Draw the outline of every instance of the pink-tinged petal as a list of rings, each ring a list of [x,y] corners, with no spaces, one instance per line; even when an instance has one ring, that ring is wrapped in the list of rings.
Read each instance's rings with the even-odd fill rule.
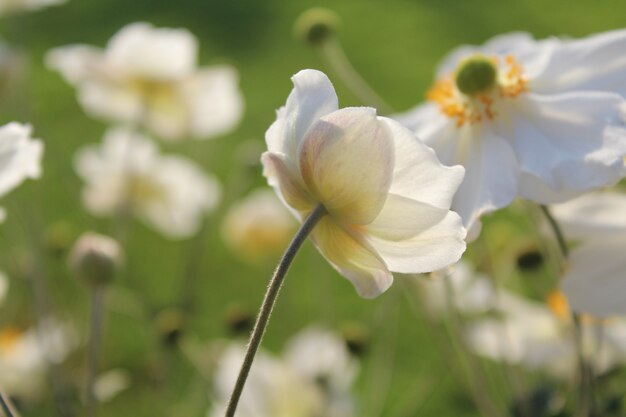
[[[302,143],[299,151],[300,157],[300,168],[305,184],[317,201],[324,205],[330,214],[341,221],[351,224],[366,224],[375,219],[385,202],[392,179],[392,174],[394,167],[394,156],[393,139],[385,123],[379,121],[375,110],[370,108],[346,108],[324,116],[310,128]]]
[[[458,129],[458,133],[450,139],[457,141],[457,154],[456,161],[465,167],[465,176],[453,200],[452,209],[461,215],[466,229],[471,229],[476,221],[481,215],[504,207],[510,204],[517,195],[518,183],[518,163],[512,148],[506,140],[496,134],[487,126],[478,125],[474,127],[465,127]]]
[[[296,151],[305,134],[318,119],[338,109],[338,101],[333,86],[325,74],[319,71],[309,69],[300,71],[292,77],[294,87],[289,96],[286,105],[277,111],[277,119],[270,127],[266,133],[266,141],[269,151],[275,153],[283,153],[293,160],[297,160]]]
[[[555,194],[563,193],[564,197],[571,197],[572,193],[584,191],[613,183],[620,178],[624,164],[622,159],[626,153],[626,136],[608,134],[607,127],[619,123],[620,107],[624,100],[617,94],[593,92],[582,92],[550,96],[531,94],[520,96],[509,108],[501,110],[513,116],[506,123],[495,121],[496,127],[501,135],[510,139],[519,161],[521,171],[541,179]],[[530,198],[542,198],[532,186],[532,180],[521,184],[519,192],[521,197]],[[538,199],[540,203],[549,203],[555,200],[545,201]]]
[[[552,213],[562,227],[567,238],[581,239],[583,240],[601,238],[614,234],[626,235],[626,195],[615,192],[596,192],[586,194],[571,201],[551,207]]]
[[[440,208],[449,209],[453,198],[464,176],[464,168],[460,166],[449,167],[442,165],[432,149],[424,144],[410,131],[395,121],[387,118],[378,118],[386,124],[393,137],[395,153],[395,163],[390,192]]]
[[[428,228],[421,231],[413,237],[403,240],[390,240],[381,233],[373,233],[368,236],[368,240],[375,249],[391,271],[405,273],[419,273],[430,272],[451,265],[460,259],[466,247],[465,242],[466,232],[462,225],[461,218],[454,212],[446,211],[444,216]],[[398,219],[398,222],[405,222],[408,228],[412,226],[410,220]],[[437,217],[433,216],[433,220]]]
[[[617,237],[613,236],[595,240],[574,249],[570,255],[569,271],[562,282],[562,290],[568,298],[571,308],[576,312],[592,314],[597,317],[603,317],[626,314],[626,304],[623,297],[626,292],[626,259],[623,254],[626,246],[626,240],[623,236]]]
[[[345,277],[351,281],[360,295],[365,298],[374,298],[387,290],[392,283],[393,277],[384,262],[362,236],[356,232],[349,232],[341,227],[330,217],[325,216],[315,228],[312,235],[313,239],[323,256]]]
[[[438,223],[447,215],[448,209],[437,208],[431,205],[394,194],[389,194],[381,211],[374,221],[363,227],[367,235],[371,234],[389,241],[398,241],[410,238],[420,233]]]
[[[269,152],[264,152],[261,158],[262,163],[264,167],[263,175],[267,178],[270,185],[277,190],[287,204],[297,211],[307,211],[314,207],[315,203],[310,197],[304,188],[296,168],[290,165],[290,164],[283,155],[276,154]]]
[[[549,53],[545,60],[542,72],[534,76],[532,82],[532,91],[542,94],[552,94],[580,90],[608,91],[626,95],[626,30],[622,29],[598,34],[579,40],[567,40],[563,41],[553,40]]]

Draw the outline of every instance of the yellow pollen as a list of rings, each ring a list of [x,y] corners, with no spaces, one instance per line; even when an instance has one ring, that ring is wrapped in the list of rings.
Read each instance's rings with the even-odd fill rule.
[[[451,118],[456,120],[457,127],[463,127],[466,123],[475,124],[487,120],[493,120],[497,114],[495,107],[498,100],[514,98],[527,91],[527,81],[524,76],[522,67],[513,56],[509,55],[504,58],[504,63],[493,57],[494,64],[498,70],[496,85],[490,90],[472,95],[467,95],[461,92],[456,85],[453,75],[447,75],[438,80],[427,93],[427,99],[436,103],[442,113]]]
[[[568,321],[570,317],[570,310],[568,301],[565,295],[561,292],[557,290],[554,290],[547,295],[546,302],[551,311],[562,321]]]

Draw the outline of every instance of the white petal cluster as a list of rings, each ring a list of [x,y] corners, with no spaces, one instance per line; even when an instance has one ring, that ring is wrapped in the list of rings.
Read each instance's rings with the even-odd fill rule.
[[[189,137],[203,139],[226,133],[235,128],[241,118],[243,110],[243,100],[238,85],[238,76],[235,69],[225,65],[197,68],[198,43],[194,36],[185,29],[156,28],[146,23],[133,23],[123,28],[111,38],[105,50],[86,45],[71,45],[53,49],[47,54],[46,61],[49,68],[59,71],[68,82],[77,88],[79,101],[89,114],[110,121],[132,123],[143,126],[158,136],[168,140],[178,140]]]
[[[262,351],[257,354],[235,415],[239,417],[350,417],[354,415],[354,405],[350,389],[358,372],[358,363],[351,357],[343,340],[332,332],[316,327],[312,327],[295,336],[288,345],[283,358],[275,358]],[[222,416],[244,356],[244,347],[237,345],[230,345],[223,353],[216,371],[214,381],[215,400],[213,406],[208,415],[212,417]]]
[[[106,132],[102,144],[86,146],[77,153],[75,159],[75,170],[86,183],[83,193],[83,200],[88,210],[93,214],[99,216],[113,216],[121,210],[128,210],[164,235],[171,238],[186,238],[197,232],[205,214],[211,211],[218,203],[220,194],[220,186],[215,178],[207,174],[190,160],[177,156],[162,156],[153,141],[147,137],[128,128],[115,128]]]
[[[27,178],[35,179],[41,176],[41,160],[43,153],[43,143],[39,140],[31,138],[31,127],[13,122],[0,127],[0,198],[22,183]],[[0,223],[4,218],[4,212],[0,206]]]
[[[66,323],[49,319],[44,321],[37,327],[22,329],[11,327],[0,328],[0,386],[11,395],[27,398],[34,398],[40,396],[48,383],[47,375],[49,364],[57,364],[63,361],[71,351],[77,347],[78,341],[75,329]]]
[[[373,108],[338,108],[337,97],[331,83],[322,72],[304,69],[293,77],[294,87],[285,106],[278,111],[277,119],[266,132],[268,151],[262,155],[264,174],[282,199],[299,219],[303,219],[318,205],[323,205],[327,213],[313,230],[312,237],[319,250],[339,272],[353,283],[361,296],[370,298],[379,295],[391,285],[393,278],[390,271],[409,273],[429,272],[456,262],[465,249],[465,232],[457,214],[449,210],[452,198],[463,176],[463,168],[443,166],[432,151],[414,136],[410,131],[391,119],[377,116]]]
[[[273,191],[269,189],[261,189],[253,192],[240,201],[236,202],[229,210],[223,222],[222,233],[224,239],[236,254],[247,260],[253,262],[275,257],[284,251],[296,230],[296,223],[290,213],[278,199]]]
[[[428,96],[430,101],[396,118],[415,131],[425,143],[434,148],[444,164],[462,164],[466,169],[466,175],[451,207],[462,216],[464,223],[474,237],[479,231],[479,216],[506,206],[517,196],[545,204],[565,201],[588,190],[616,182],[623,174],[623,157],[626,153],[626,134],[623,128],[626,86],[626,60],[622,59],[626,46],[626,30],[594,35],[586,39],[562,41],[555,38],[537,42],[527,34],[517,33],[496,37],[480,47],[464,46],[452,51],[444,60],[438,72],[438,81]],[[477,56],[491,62],[496,72],[492,85],[487,83],[485,89],[472,95],[460,91],[458,76],[466,64]]]
[[[5,15],[11,14],[22,11],[33,11],[41,9],[50,6],[64,4],[68,0],[0,0],[0,16]]]
[[[599,318],[617,315],[626,315],[626,306],[624,295],[626,291],[626,258],[623,253],[626,246],[626,195],[613,192],[599,192],[588,194],[564,204],[554,206],[553,213],[563,228],[567,238],[579,241],[579,245],[571,251],[567,271],[562,283],[562,290],[567,297],[573,310],[582,313],[587,313]]]

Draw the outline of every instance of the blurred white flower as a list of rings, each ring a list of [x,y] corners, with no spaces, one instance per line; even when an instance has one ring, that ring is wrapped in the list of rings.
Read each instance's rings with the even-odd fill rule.
[[[0,270],[0,306],[4,300],[9,289],[9,282],[8,278],[4,272]]]
[[[222,236],[235,253],[245,259],[253,262],[275,257],[284,251],[296,230],[297,225],[290,213],[270,189],[261,189],[253,192],[242,200],[234,204],[229,210],[224,220],[222,228]]]
[[[262,351],[257,355],[236,413],[237,417],[350,417],[354,415],[354,403],[351,390],[360,366],[349,352],[343,339],[331,331],[314,326],[300,332],[290,340],[281,358],[274,358]],[[233,387],[246,350],[241,346],[235,344],[229,346],[223,353],[215,374],[215,386],[216,402],[209,416],[222,416],[225,406]]]
[[[109,42],[105,50],[86,45],[72,45],[53,49],[46,56],[47,66],[60,72],[67,81],[78,89],[78,99],[87,112],[91,115],[115,122],[129,122],[144,126],[155,134],[165,139],[174,140],[190,137],[202,139],[226,133],[234,129],[241,119],[243,108],[243,99],[238,86],[238,76],[235,69],[225,65],[197,68],[198,43],[195,37],[185,29],[156,28],[146,23],[133,23],[122,28]]]
[[[619,95],[626,93],[626,61],[622,59],[626,44],[626,31],[616,31],[576,41],[534,41],[529,35],[517,33],[496,37],[481,47],[463,46],[451,52],[444,60],[437,73],[437,81],[428,94],[428,102],[395,118],[415,131],[425,143],[434,148],[444,164],[462,164],[467,172],[452,205],[452,209],[458,211],[473,238],[479,233],[479,216],[506,206],[517,196],[544,204],[564,201],[588,190],[616,182],[623,173],[623,157],[626,152],[626,135],[623,128],[625,100]]]
[[[30,138],[32,129],[29,125],[24,125],[13,122],[0,127],[0,198],[23,182],[27,178],[38,179],[41,174],[41,159],[43,152],[43,143],[39,140]],[[4,212],[0,207],[0,223],[4,218]]]
[[[315,417],[324,415],[322,411],[323,404],[322,397],[314,385],[299,377],[293,370],[280,360],[273,358],[261,351],[257,354],[236,412],[235,417]],[[214,378],[214,385],[216,397],[212,408],[208,415],[212,417],[220,417],[224,415],[226,404],[236,380],[245,352],[244,346],[231,345],[223,354]]]
[[[106,132],[102,145],[90,145],[78,151],[75,160],[75,170],[86,183],[83,193],[83,201],[92,214],[100,216],[110,216],[121,210],[128,210],[165,235],[171,238],[184,238],[195,234],[201,225],[203,216],[217,205],[220,193],[219,183],[190,160],[177,156],[162,156],[153,142],[147,137],[127,128],[115,128]]]
[[[22,11],[33,11],[41,9],[50,6],[64,4],[68,0],[0,0],[0,15],[6,15]]]
[[[568,267],[562,283],[562,289],[574,311],[581,313],[587,313],[600,318],[609,316],[626,314],[626,258],[623,253],[626,246],[626,195],[613,192],[590,193],[572,201],[553,207],[553,214],[563,228],[566,238],[578,240],[582,243],[570,252]]]
[[[70,352],[78,346],[78,339],[74,329],[70,325],[53,320],[46,320],[40,324],[38,328],[21,329],[13,327],[0,328],[0,386],[11,395],[29,398],[39,397],[44,389],[48,380],[46,375],[48,363],[61,363]]]
[[[379,295],[391,285],[393,278],[390,271],[409,273],[425,272],[444,267],[458,260],[465,249],[465,232],[456,213],[449,210],[452,197],[464,175],[461,167],[445,167],[438,160],[431,149],[422,144],[410,131],[394,121],[377,115],[373,108],[346,108],[338,110],[337,98],[331,83],[322,72],[304,69],[293,77],[294,87],[285,106],[278,111],[277,118],[265,134],[269,152],[263,154],[264,175],[296,216],[302,220],[320,203],[328,211],[312,231],[312,238],[319,250],[339,272],[353,283],[361,296],[370,298]]]
[[[98,401],[102,403],[110,401],[121,392],[125,390],[130,386],[131,380],[131,375],[126,369],[113,369],[100,374],[96,379],[94,385],[94,394]]]

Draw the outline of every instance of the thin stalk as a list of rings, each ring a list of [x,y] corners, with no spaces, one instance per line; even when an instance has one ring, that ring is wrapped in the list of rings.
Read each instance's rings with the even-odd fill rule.
[[[97,372],[99,352],[101,343],[102,327],[102,321],[104,301],[104,289],[100,286],[94,286],[92,290],[91,299],[91,317],[89,343],[89,347],[87,361],[86,390],[86,416],[93,417],[96,413],[96,400],[94,390],[95,381]]]
[[[0,389],[0,405],[1,409],[6,417],[19,417],[19,415],[15,409],[10,399],[2,389]]]
[[[584,338],[581,318],[579,314],[572,312],[572,319],[575,335],[574,334],[579,364],[580,393],[579,391],[578,409],[575,415],[579,417],[585,417],[594,415],[593,392],[593,385],[594,372],[591,363],[585,359],[584,344]],[[544,205],[539,206],[549,224],[556,239],[564,261],[567,261],[569,257],[569,250],[563,233],[558,223],[551,213],[548,207]]]
[[[391,106],[375,92],[375,91],[363,78],[351,64],[339,42],[334,38],[328,40],[319,46],[320,53],[328,64],[342,81],[355,96],[365,104],[373,106],[385,114],[391,114],[395,112]]]
[[[235,412],[257,351],[260,346],[266,328],[278,295],[290,266],[300,248],[318,222],[328,211],[321,205],[318,204],[301,226],[289,245],[280,261],[274,274],[270,282],[260,309],[253,329],[249,341],[244,359],[226,410],[225,417],[233,417]]]

